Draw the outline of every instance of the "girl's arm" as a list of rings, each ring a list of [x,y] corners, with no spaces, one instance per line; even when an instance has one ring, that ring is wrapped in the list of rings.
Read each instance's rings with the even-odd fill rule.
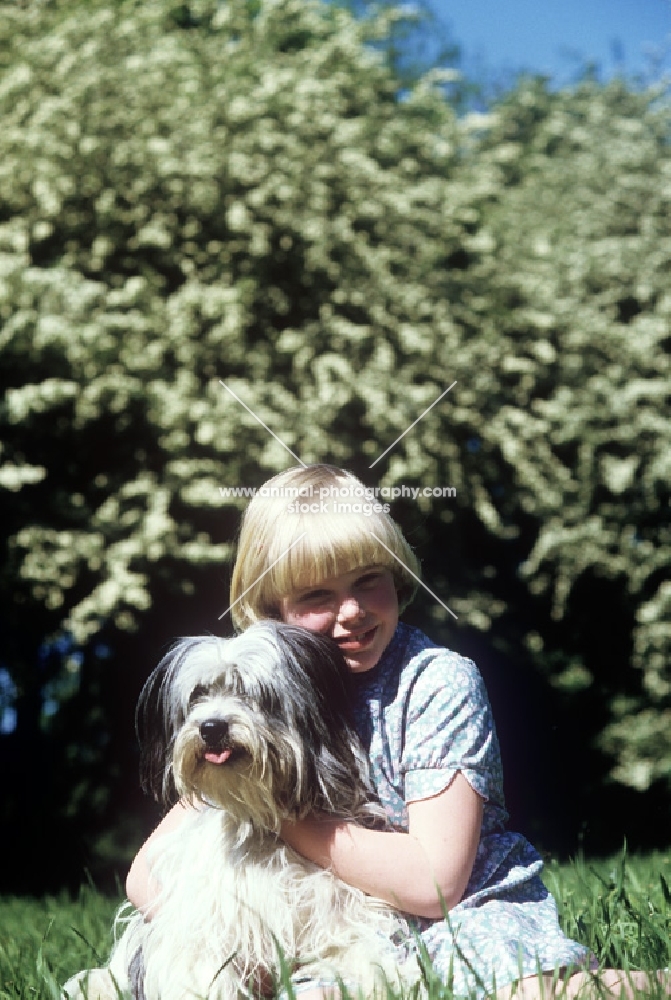
[[[472,871],[480,836],[484,802],[459,771],[448,787],[438,795],[408,804],[409,833],[370,830],[346,822],[324,818],[309,818],[295,823],[285,822],[282,827],[282,838],[296,851],[322,867],[329,868],[344,881],[408,913],[434,919],[443,916],[444,906],[449,910],[461,900]]]
[[[141,848],[133,861],[126,880],[126,893],[131,903],[149,919],[151,918],[151,908],[158,891],[158,886],[151,876],[151,870],[148,859],[148,851],[158,837],[177,829],[195,807],[180,800],[165,816]]]

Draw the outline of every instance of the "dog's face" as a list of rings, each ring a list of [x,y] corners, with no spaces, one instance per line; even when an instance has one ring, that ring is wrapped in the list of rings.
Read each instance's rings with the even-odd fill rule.
[[[208,636],[181,640],[161,663],[145,686],[137,709],[147,781],[166,798],[172,781],[180,797],[198,798],[227,810],[238,822],[277,831],[282,819],[315,811],[351,816],[370,796],[366,760],[348,719],[350,674],[340,651],[329,639],[283,623],[261,622],[228,641]]]

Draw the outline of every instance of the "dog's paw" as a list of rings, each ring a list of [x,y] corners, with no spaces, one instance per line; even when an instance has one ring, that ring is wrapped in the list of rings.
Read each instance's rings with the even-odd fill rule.
[[[79,972],[68,980],[62,988],[62,1000],[129,1000],[130,994],[122,989],[108,969],[93,969]]]

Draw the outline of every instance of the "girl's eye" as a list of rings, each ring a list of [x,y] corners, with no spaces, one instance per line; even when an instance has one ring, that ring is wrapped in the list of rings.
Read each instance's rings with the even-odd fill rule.
[[[358,579],[357,584],[363,587],[369,587],[374,586],[380,581],[382,574],[378,571],[368,573]]]
[[[300,595],[298,599],[299,603],[313,603],[328,599],[328,592],[323,590],[316,590],[314,591],[310,591]]]

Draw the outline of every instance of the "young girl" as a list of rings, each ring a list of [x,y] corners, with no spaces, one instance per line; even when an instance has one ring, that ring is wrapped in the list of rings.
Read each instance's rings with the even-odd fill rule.
[[[275,618],[329,635],[338,644],[355,678],[355,717],[359,734],[368,752],[375,786],[389,817],[390,831],[371,830],[318,816],[283,826],[282,837],[297,851],[321,867],[330,867],[345,881],[415,917],[419,936],[438,974],[459,995],[538,998],[597,991],[605,996],[631,996],[635,987],[671,994],[669,976],[596,970],[596,962],[585,947],[565,937],[559,928],[555,903],[539,877],[543,861],[523,836],[506,831],[499,748],[487,696],[477,667],[464,657],[434,644],[418,630],[399,623],[399,614],[413,597],[420,566],[396,524],[353,475],[326,465],[291,469],[271,479],[250,503],[244,516],[231,588],[232,616],[238,630],[262,618]],[[130,900],[150,915],[152,889],[146,849],[154,839],[180,824],[190,806],[180,803],[171,810],[136,857],[126,883]],[[334,995],[326,984],[311,984],[301,998]]]

